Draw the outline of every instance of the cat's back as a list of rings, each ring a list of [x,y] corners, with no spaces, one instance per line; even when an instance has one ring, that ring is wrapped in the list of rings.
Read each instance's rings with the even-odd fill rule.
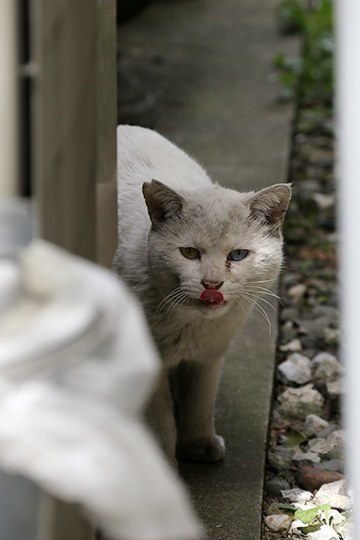
[[[176,190],[191,190],[212,184],[205,171],[198,163],[179,148],[157,132],[149,129],[136,126],[120,125],[117,129],[117,171],[119,191],[129,189],[138,191],[141,196],[141,187],[144,182],[155,179]]]

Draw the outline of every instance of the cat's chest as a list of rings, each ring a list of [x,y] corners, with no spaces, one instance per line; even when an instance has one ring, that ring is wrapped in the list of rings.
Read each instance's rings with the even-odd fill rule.
[[[181,361],[204,361],[221,356],[227,348],[233,333],[233,324],[229,321],[213,321],[202,320],[198,321],[184,322],[174,324],[174,321],[170,322],[165,321],[161,324],[157,325],[153,328],[153,334],[163,360],[164,364],[168,366],[175,365]]]

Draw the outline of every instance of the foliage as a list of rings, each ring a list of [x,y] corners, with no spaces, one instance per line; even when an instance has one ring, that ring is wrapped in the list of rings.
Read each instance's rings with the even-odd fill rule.
[[[323,513],[327,513],[332,507],[328,504],[322,504],[322,505],[312,508],[304,510],[300,509],[296,510],[294,517],[300,520],[306,525],[310,525],[319,520]]]
[[[280,54],[274,59],[274,65],[278,73],[279,79],[284,88],[284,96],[299,99],[304,103],[313,103],[331,104],[333,95],[334,38],[333,33],[333,11],[332,0],[320,0],[313,2],[302,0],[282,0],[278,11],[281,28],[286,32],[300,32],[303,38],[303,48],[301,57],[290,58]]]

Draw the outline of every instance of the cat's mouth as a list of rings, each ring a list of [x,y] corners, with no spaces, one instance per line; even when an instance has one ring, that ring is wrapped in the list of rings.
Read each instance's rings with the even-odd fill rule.
[[[205,289],[200,295],[199,299],[201,306],[212,309],[217,308],[226,304],[223,294],[219,291],[214,289]]]

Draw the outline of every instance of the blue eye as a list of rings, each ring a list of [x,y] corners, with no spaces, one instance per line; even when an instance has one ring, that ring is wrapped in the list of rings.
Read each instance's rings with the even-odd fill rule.
[[[237,249],[232,251],[228,254],[227,259],[231,261],[240,261],[244,259],[248,256],[249,252],[249,250],[243,249]]]

